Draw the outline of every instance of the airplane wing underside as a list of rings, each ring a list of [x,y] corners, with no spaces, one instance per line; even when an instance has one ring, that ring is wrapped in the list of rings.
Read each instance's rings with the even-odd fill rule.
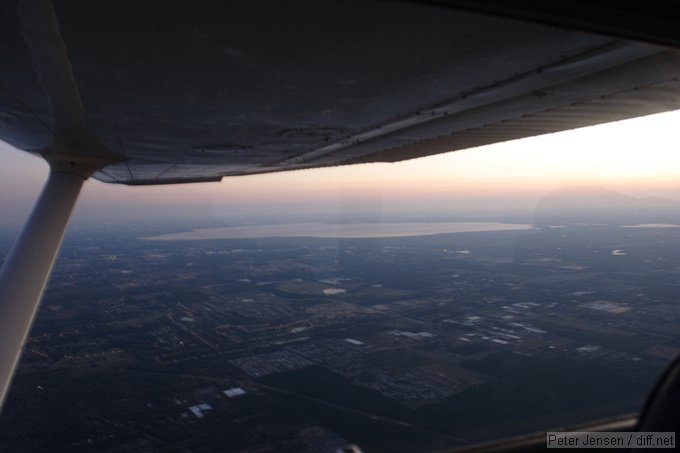
[[[680,53],[672,48],[570,29],[549,25],[417,2],[363,1],[323,2],[301,0],[282,2],[259,0],[244,2],[135,1],[97,2],[64,0],[3,2],[0,13],[0,138],[20,149],[41,155],[101,159],[108,164],[94,175],[102,181],[127,184],[154,184],[216,180],[230,176],[377,161],[396,161],[680,108]],[[523,16],[522,9],[506,14],[515,2],[504,2],[504,15]]]

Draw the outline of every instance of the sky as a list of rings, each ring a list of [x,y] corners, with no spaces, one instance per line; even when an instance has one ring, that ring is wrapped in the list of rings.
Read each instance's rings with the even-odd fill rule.
[[[176,218],[217,220],[227,223],[261,223],[275,221],[324,220],[368,216],[388,219],[393,216],[420,217],[477,213],[490,214],[511,210],[531,211],[539,200],[556,189],[574,187],[600,187],[638,197],[657,196],[680,201],[680,111],[676,111],[608,124],[524,139],[391,164],[368,164],[231,178],[224,178],[223,182],[144,187],[130,187],[89,180],[86,184],[74,214],[74,223],[168,222]],[[27,216],[47,176],[48,166],[40,159],[0,142],[0,225],[20,225]]]

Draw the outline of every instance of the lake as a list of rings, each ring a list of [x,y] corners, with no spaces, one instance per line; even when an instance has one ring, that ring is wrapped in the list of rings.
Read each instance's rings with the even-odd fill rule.
[[[349,238],[369,238],[392,237],[420,236],[452,233],[515,230],[527,230],[533,228],[530,224],[514,224],[490,222],[415,222],[411,223],[299,223],[233,226],[213,228],[196,229],[188,232],[171,233],[141,238],[148,240],[196,240],[219,239],[237,239],[283,237]]]

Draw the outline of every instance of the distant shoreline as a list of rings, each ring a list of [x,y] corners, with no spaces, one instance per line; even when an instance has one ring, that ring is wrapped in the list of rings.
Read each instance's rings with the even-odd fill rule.
[[[449,233],[528,230],[534,227],[529,224],[516,224],[492,222],[412,222],[410,223],[308,223],[236,226],[196,229],[188,232],[172,233],[144,237],[140,239],[153,241],[184,240],[235,239],[287,237],[341,238],[378,238],[424,236]]]

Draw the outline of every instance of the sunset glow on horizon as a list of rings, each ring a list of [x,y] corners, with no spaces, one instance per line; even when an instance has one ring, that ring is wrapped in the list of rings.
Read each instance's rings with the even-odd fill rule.
[[[486,146],[391,164],[378,163],[228,178],[219,183],[205,183],[170,186],[130,187],[92,181],[86,184],[76,212],[76,221],[86,217],[101,218],[126,216],[125,212],[136,212],[135,216],[167,210],[181,212],[193,209],[221,218],[232,212],[246,215],[250,212],[285,210],[289,208],[315,210],[320,206],[341,205],[340,211],[350,211],[354,204],[364,204],[366,209],[401,206],[405,209],[429,209],[439,201],[445,203],[461,202],[461,206],[474,206],[476,200],[487,207],[534,203],[540,197],[558,188],[597,186],[639,197],[653,195],[679,200],[680,194],[680,111],[676,111],[613,123]],[[4,166],[0,169],[0,211],[4,219],[25,217],[47,174],[47,165],[38,159],[4,145],[0,149]]]

